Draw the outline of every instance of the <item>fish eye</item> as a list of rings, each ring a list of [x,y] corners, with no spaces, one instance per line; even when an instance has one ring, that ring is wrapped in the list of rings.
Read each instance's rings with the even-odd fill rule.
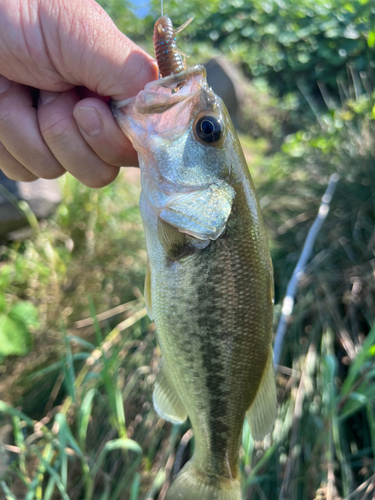
[[[207,115],[200,117],[196,124],[196,133],[199,138],[203,141],[208,143],[212,143],[218,141],[222,135],[223,130],[223,126],[220,120],[214,116],[210,115]]]

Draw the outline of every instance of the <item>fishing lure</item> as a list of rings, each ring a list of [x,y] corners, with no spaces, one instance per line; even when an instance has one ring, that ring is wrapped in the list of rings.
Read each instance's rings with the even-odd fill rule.
[[[175,30],[171,20],[168,16],[161,16],[156,22],[154,28],[153,40],[156,58],[161,77],[166,77],[180,72],[186,69],[186,64],[185,60],[187,55],[178,48],[176,42],[176,35],[188,26],[194,18],[188,19],[185,23]]]

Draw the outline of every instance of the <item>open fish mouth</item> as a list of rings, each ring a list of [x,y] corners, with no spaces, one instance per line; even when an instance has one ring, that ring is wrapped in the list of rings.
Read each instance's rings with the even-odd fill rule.
[[[198,114],[215,114],[220,121],[226,119],[222,114],[223,106],[222,101],[214,93],[207,83],[205,69],[201,64],[181,72],[149,83],[134,98],[118,101],[110,101],[112,112],[119,126],[132,142],[135,149],[146,157],[150,155],[150,150],[145,148],[144,144],[150,144],[150,139],[158,137],[171,143],[175,141],[190,129]],[[162,145],[158,144],[159,150]]]
[[[144,114],[162,113],[178,103],[189,98],[202,88],[208,89],[206,81],[206,71],[203,65],[198,65],[187,69],[177,74],[171,75],[152,82],[146,85],[144,90],[139,92],[136,97],[118,101],[112,100],[110,104],[112,110],[115,116],[118,109],[126,107],[136,99],[138,112]]]

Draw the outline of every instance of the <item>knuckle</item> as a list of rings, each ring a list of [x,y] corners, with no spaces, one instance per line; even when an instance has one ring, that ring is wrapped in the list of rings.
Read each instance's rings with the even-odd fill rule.
[[[30,173],[31,174],[26,174],[22,176],[19,180],[23,182],[32,182],[38,179],[39,177],[35,175]]]
[[[56,141],[60,141],[62,137],[65,137],[71,127],[70,121],[70,117],[61,111],[56,111],[53,113],[49,114],[39,121],[40,132],[44,138],[54,142]]]
[[[116,167],[120,167],[126,164],[128,154],[122,149],[113,149],[115,150],[105,151],[102,159],[107,163],[111,165]]]
[[[0,108],[0,131],[4,129],[8,129],[10,124],[14,122],[19,112],[15,109],[5,108]]]
[[[17,182],[30,182],[35,181],[38,177],[33,174],[25,169],[24,168],[20,169],[6,168],[3,164],[0,170],[11,180]]]
[[[65,170],[59,163],[55,162],[51,163],[53,164],[43,164],[38,167],[38,175],[43,178],[52,180],[57,178],[64,174]]]
[[[1,165],[7,166],[7,164],[15,164],[16,161],[19,168],[26,169],[25,178],[10,179],[12,180],[29,181],[26,179],[34,180],[39,177],[47,179],[54,179],[62,175],[65,171],[61,165],[54,158],[49,155],[46,155],[44,151],[37,148],[33,145],[27,145],[27,152],[24,147],[22,158],[15,159],[1,141],[0,144],[0,159]]]
[[[4,156],[8,154],[9,154],[6,148],[2,142],[0,140],[0,159]]]
[[[93,188],[100,188],[106,186],[115,180],[119,172],[119,169],[115,167],[107,165],[96,170],[95,175],[88,179],[84,182],[88,187]]]

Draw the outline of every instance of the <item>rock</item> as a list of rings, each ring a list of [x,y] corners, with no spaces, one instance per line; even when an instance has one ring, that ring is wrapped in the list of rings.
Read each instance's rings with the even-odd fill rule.
[[[43,219],[49,217],[54,211],[56,207],[61,201],[61,192],[57,181],[41,179],[28,183],[9,180],[0,169],[0,237],[4,237],[7,234],[28,225],[28,221],[23,213],[17,206],[17,201],[25,200],[28,203],[32,211],[38,219]]]
[[[244,100],[244,93],[242,89],[242,76],[238,69],[224,57],[220,56],[209,60],[204,66],[205,66],[207,73],[207,80],[209,85],[218,96],[222,98],[227,108],[234,125],[237,129],[241,120],[241,104]]]

